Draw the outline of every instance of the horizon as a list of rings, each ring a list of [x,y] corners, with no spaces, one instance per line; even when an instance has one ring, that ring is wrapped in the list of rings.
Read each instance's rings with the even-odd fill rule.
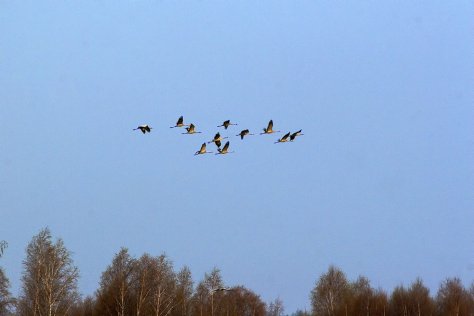
[[[472,282],[474,267],[474,163],[474,72],[472,2],[442,3],[348,3],[271,1],[227,3],[198,1],[84,1],[80,3],[0,1],[0,164],[1,239],[10,244],[0,261],[11,283],[11,293],[18,294],[26,245],[41,228],[49,226],[54,237],[62,237],[81,273],[79,288],[83,294],[93,294],[103,271],[120,247],[127,247],[132,255],[167,253],[177,268],[188,265],[196,280],[217,266],[228,284],[243,284],[268,302],[280,296],[288,312],[310,308],[309,293],[317,278],[332,264],[340,268],[351,281],[361,274],[388,292],[402,282],[412,282],[419,276],[432,292],[446,277],[458,277],[464,282]],[[229,138],[231,155],[193,155],[196,151],[218,131]],[[170,128],[182,114],[186,123],[194,123],[201,134],[183,135],[184,129]],[[244,128],[258,135],[271,118],[279,134],[235,137]],[[273,144],[281,135],[302,129],[304,134],[293,142]],[[239,124],[225,130],[218,126],[226,119]],[[153,129],[145,135],[135,127],[148,123]],[[208,144],[208,150],[216,152],[214,144]]]

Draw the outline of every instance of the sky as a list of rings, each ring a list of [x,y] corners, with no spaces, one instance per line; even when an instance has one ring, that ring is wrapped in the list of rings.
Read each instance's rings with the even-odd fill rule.
[[[332,264],[342,269],[350,280],[367,275],[373,287],[388,290],[421,277],[433,294],[446,277],[459,277],[468,286],[474,279],[474,25],[472,1],[164,1],[153,0],[17,1],[0,0],[0,238],[10,244],[0,262],[11,282],[13,295],[19,295],[26,244],[44,227],[49,227],[54,238],[62,238],[80,270],[79,289],[84,296],[95,293],[102,272],[122,246],[128,248],[132,256],[167,254],[177,270],[187,264],[196,283],[214,267],[220,268],[226,286],[243,285],[259,294],[266,303],[280,297],[288,313],[310,308],[309,294],[319,276]],[[210,140],[217,131],[229,137],[231,154],[193,156],[203,142]],[[245,128],[258,135],[271,118],[279,134],[250,136],[242,141],[235,135]],[[181,135],[182,129],[170,129],[180,115],[203,134]],[[273,144],[284,133],[303,129],[304,136],[291,143]],[[131,130],[143,123],[154,127],[149,135]],[[239,124],[226,130],[216,127],[227,119]]]

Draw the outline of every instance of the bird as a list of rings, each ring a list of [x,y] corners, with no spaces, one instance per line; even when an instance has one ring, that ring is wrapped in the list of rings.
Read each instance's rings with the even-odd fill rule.
[[[195,131],[195,125],[191,123],[188,128],[187,126],[186,128],[187,132],[185,133],[181,133],[184,134],[191,134],[200,133],[202,132]]]
[[[184,121],[183,116],[180,116],[178,120],[177,121],[175,126],[171,126],[170,128],[181,127],[185,126],[189,126],[188,124],[184,124],[183,121]]]
[[[197,155],[209,153],[213,153],[214,152],[210,152],[206,151],[206,143],[203,143],[201,146],[200,150],[195,153],[194,155]]]
[[[147,132],[151,132],[152,127],[151,127],[147,125],[141,125],[136,128],[132,130],[139,130],[137,129],[141,130],[141,131],[144,135]]]
[[[230,144],[229,141],[227,141],[223,148],[218,148],[218,153],[216,153],[216,155],[221,154],[235,153],[233,152],[235,151],[230,152],[228,151],[229,145]]]
[[[228,287],[221,287],[219,288],[215,288],[210,290],[210,291],[212,295],[215,291],[216,292],[231,291],[232,289]]]
[[[231,123],[230,120],[225,120],[227,121],[224,121],[222,125],[216,126],[219,127],[224,127],[226,130],[229,126],[233,125],[237,125],[239,124]]]
[[[249,135],[253,135],[255,134],[250,134],[249,130],[248,129],[244,129],[246,130],[242,130],[238,135],[235,136],[240,136],[242,140],[244,137],[244,136]]]
[[[229,137],[221,137],[220,133],[218,133],[220,132],[216,133],[213,139],[214,140],[212,140],[207,143],[210,143],[215,142],[217,146],[217,142],[218,140],[219,142],[223,140],[223,139],[227,139]],[[221,146],[219,145],[218,145],[219,148]]]
[[[305,134],[300,133],[302,132],[301,128],[299,131],[295,132],[290,135],[290,141],[294,141],[294,140],[297,136],[301,136]]]
[[[277,144],[275,143],[280,143],[287,142],[288,141],[288,137],[290,137],[290,132],[289,132],[283,136],[274,143]]]
[[[273,128],[273,120],[270,120],[268,124],[267,128],[263,128],[264,133],[260,133],[260,135],[265,134],[270,134],[278,132],[281,132],[279,131],[274,131]]]

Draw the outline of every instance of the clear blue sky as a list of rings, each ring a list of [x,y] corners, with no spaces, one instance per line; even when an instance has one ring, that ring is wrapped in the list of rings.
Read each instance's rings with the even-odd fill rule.
[[[41,228],[48,226],[54,236],[63,238],[81,272],[80,291],[91,295],[97,287],[100,276],[121,246],[129,247],[131,255],[167,253],[177,269],[188,264],[196,281],[215,266],[219,267],[227,285],[246,285],[268,302],[280,296],[289,312],[310,307],[308,295],[316,280],[332,263],[341,268],[351,280],[366,274],[373,286],[391,290],[395,285],[411,283],[419,275],[433,291],[445,277],[459,276],[467,285],[474,279],[474,26],[472,1],[341,1],[18,1],[0,1],[0,238],[10,242],[1,263],[12,283],[13,294],[18,294],[26,245]],[[304,135],[292,144],[273,144],[277,136],[254,136],[244,140],[230,138],[233,155],[193,157],[200,144],[218,131],[217,125],[227,118],[240,124],[223,135],[236,135],[243,127],[257,133],[271,118],[282,132],[303,128]],[[180,135],[181,130],[169,128],[181,114],[205,133],[196,135]],[[155,128],[146,136],[131,129],[144,122]]]

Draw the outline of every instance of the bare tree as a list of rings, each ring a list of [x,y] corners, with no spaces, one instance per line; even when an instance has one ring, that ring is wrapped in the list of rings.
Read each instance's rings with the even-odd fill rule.
[[[266,311],[265,308],[265,304],[260,298],[260,297],[250,290],[242,286],[238,286],[230,288],[226,291],[219,292],[221,296],[220,301],[220,306],[215,310],[215,315],[224,316],[265,316]]]
[[[370,281],[365,276],[359,276],[359,278],[354,282],[350,284],[350,288],[348,300],[350,303],[350,307],[351,315],[358,316],[370,316],[372,311],[373,303],[373,290],[370,285]]]
[[[284,314],[284,306],[283,301],[279,298],[277,298],[273,301],[269,303],[266,314],[268,316],[283,316]]]
[[[152,284],[152,299],[151,303],[152,307],[152,315],[157,316],[164,316],[170,314],[176,304],[175,296],[176,278],[171,261],[164,254],[154,258],[153,263]]]
[[[112,315],[123,316],[131,314],[131,298],[130,287],[133,269],[134,269],[134,259],[129,254],[127,248],[121,248],[119,252],[114,257],[111,265],[107,267],[106,271],[102,273],[100,284],[100,287],[97,293],[96,313],[100,315]]]
[[[10,312],[10,308],[14,305],[15,301],[10,292],[9,291],[10,284],[8,279],[5,274],[3,268],[0,267],[0,315],[6,315]]]
[[[425,287],[421,279],[417,278],[412,284],[408,290],[407,294],[408,296],[408,305],[409,315],[417,316],[430,315],[434,314],[434,303],[429,293],[429,288]]]
[[[330,266],[327,273],[322,275],[311,292],[310,296],[313,312],[316,315],[321,315],[334,316],[341,313],[344,315],[347,308],[347,304],[346,297],[349,285],[343,272],[339,269],[333,266]]]
[[[62,240],[58,239],[53,243],[49,229],[45,228],[39,232],[39,234],[33,237],[26,250],[27,256],[23,263],[24,269],[22,279],[22,293],[19,300],[18,311],[20,315],[34,315],[42,316],[65,315],[78,299],[77,284],[79,274],[78,269],[73,263],[70,252],[66,249]]]
[[[176,278],[177,283],[176,286],[176,297],[175,295],[176,302],[176,307],[174,315],[181,316],[186,316],[190,315],[190,308],[193,291],[193,282],[191,273],[190,269],[186,266],[185,266],[177,273]]]
[[[147,254],[143,254],[139,259],[135,261],[134,266],[132,270],[131,283],[131,289],[132,295],[134,299],[135,311],[135,315],[140,316],[145,309],[147,304],[150,300],[152,290],[153,280],[152,276],[154,268],[153,262],[154,258]]]
[[[391,315],[396,316],[408,316],[409,314],[409,298],[408,291],[403,287],[405,286],[401,285],[395,288],[392,292],[390,299],[390,307]]]
[[[224,284],[219,269],[215,267],[211,271],[210,273],[205,273],[204,279],[198,283],[195,293],[193,297],[193,315],[197,315],[201,316],[206,315],[213,315],[215,311],[215,307],[219,306],[220,290],[216,295],[216,291],[213,290],[224,288]]]
[[[372,300],[373,302],[372,306],[373,308],[373,315],[376,315],[385,316],[389,314],[389,306],[387,294],[381,289],[379,289],[374,291]]]
[[[472,310],[470,310],[470,297],[469,293],[463,286],[459,278],[447,278],[441,285],[438,291],[436,299],[438,311],[440,315],[453,316],[472,316]]]

